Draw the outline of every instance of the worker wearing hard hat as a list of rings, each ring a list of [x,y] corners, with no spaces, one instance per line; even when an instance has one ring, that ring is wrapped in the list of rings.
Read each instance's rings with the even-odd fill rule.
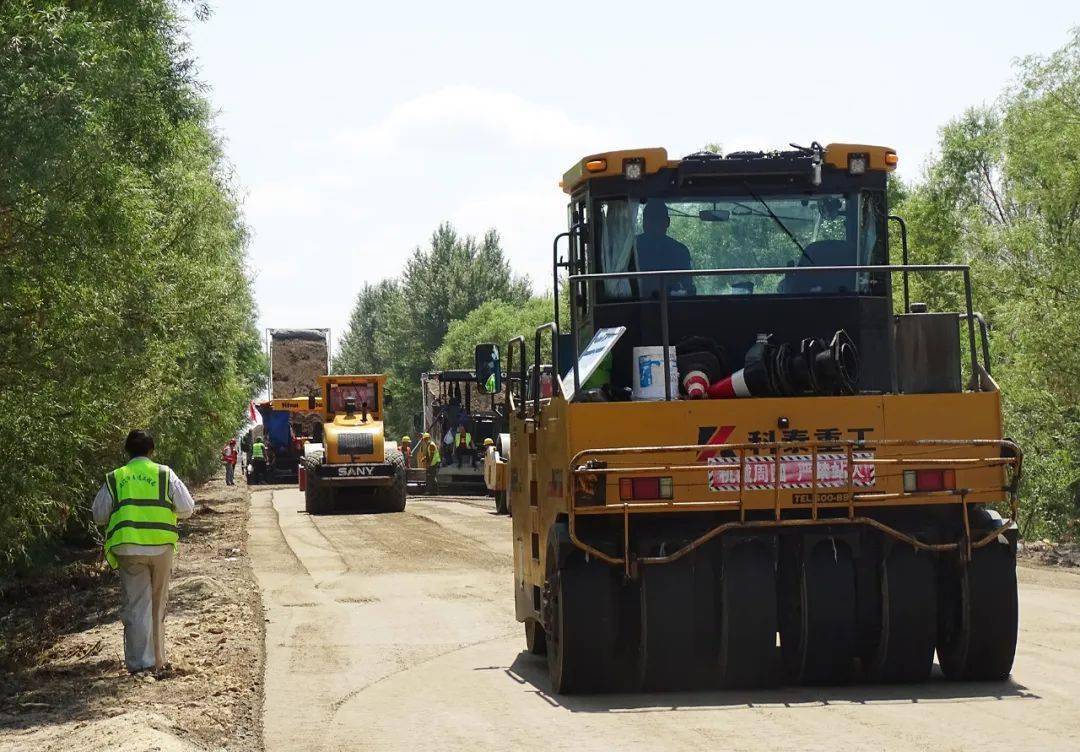
[[[251,480],[255,483],[264,483],[266,479],[267,456],[266,447],[261,437],[256,437],[252,445],[251,454]]]
[[[156,464],[149,458],[155,448],[151,434],[141,430],[132,430],[126,439],[125,449],[130,458],[128,463],[108,474],[92,505],[92,515],[96,524],[106,528],[104,546],[105,557],[112,568],[119,570],[124,600],[123,612],[125,665],[133,673],[149,670],[160,672],[166,668],[163,623],[174,554],[178,544],[177,521],[191,516],[194,510],[194,501],[185,485],[168,466]]]
[[[411,437],[404,434],[399,442],[406,467],[411,466],[411,454],[412,452]]]
[[[417,460],[417,465],[426,470],[426,489],[428,493],[435,493],[437,489],[437,471],[441,461],[441,457],[437,443],[431,439],[430,433],[424,432],[421,439],[416,448],[414,454]]]
[[[225,481],[227,486],[231,486],[235,485],[234,476],[235,478],[235,468],[238,457],[237,442],[235,438],[231,438],[222,451],[222,461],[224,465],[226,474]]]

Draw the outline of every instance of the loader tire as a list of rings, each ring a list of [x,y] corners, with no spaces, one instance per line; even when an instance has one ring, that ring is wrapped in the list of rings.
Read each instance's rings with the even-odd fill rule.
[[[380,492],[379,498],[381,510],[388,512],[403,512],[406,506],[407,494],[407,471],[402,453],[398,450],[388,450],[385,456],[385,462],[393,467],[393,484]]]
[[[323,455],[320,451],[303,459],[307,478],[305,493],[305,509],[308,514],[315,515],[323,514],[332,511],[332,498],[330,488],[318,478],[317,472],[323,461]]]

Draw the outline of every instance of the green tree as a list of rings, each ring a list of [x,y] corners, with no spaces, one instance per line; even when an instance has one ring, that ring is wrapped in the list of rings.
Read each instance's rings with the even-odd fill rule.
[[[0,509],[0,565],[18,564],[61,533],[86,534],[88,503],[105,472],[121,460],[123,435],[133,426],[149,427],[158,437],[158,456],[190,480],[199,481],[217,467],[219,446],[241,425],[246,402],[261,385],[263,366],[245,254],[247,236],[234,187],[188,55],[182,21],[173,2],[158,0],[105,4],[11,0],[0,5],[0,302],[0,442],[10,449],[0,455],[6,497]]]
[[[335,361],[335,370],[346,371],[368,365],[388,373],[387,387],[394,400],[388,410],[388,422],[392,433],[409,432],[421,408],[419,384],[420,374],[433,369],[435,356],[452,322],[464,318],[489,300],[521,304],[529,300],[531,287],[528,279],[513,274],[503,251],[498,233],[491,229],[481,238],[460,235],[449,223],[443,223],[433,234],[428,247],[415,249],[407,262],[400,279],[366,287],[359,295],[343,338],[341,353]]]
[[[435,366],[440,370],[460,368],[472,369],[474,362],[474,347],[480,343],[491,342],[499,345],[504,363],[506,359],[506,344],[510,339],[519,335],[525,335],[528,343],[527,353],[532,349],[531,335],[538,326],[551,320],[553,315],[553,300],[549,297],[532,297],[523,304],[494,301],[487,302],[467,315],[464,319],[452,322],[442,343],[435,356]],[[542,355],[546,362],[550,361],[550,339],[544,339],[546,350]]]
[[[1080,457],[1080,313],[1075,301],[1080,300],[1080,30],[1074,30],[1067,45],[1047,57],[1029,57],[1019,62],[1017,79],[994,105],[971,109],[942,129],[940,151],[921,183],[914,185],[898,209],[909,221],[914,262],[964,262],[972,264],[977,306],[991,321],[995,376],[1003,388],[1007,432],[1026,449],[1022,531],[1027,535],[1076,533]],[[927,301],[937,310],[959,309],[963,290],[942,274],[916,279],[914,299]]]
[[[344,336],[340,340],[339,349],[333,360],[334,373],[382,373],[388,370],[393,362],[393,339],[387,329],[388,324],[396,314],[397,309],[402,303],[402,295],[399,283],[395,278],[365,285],[357,296]]]

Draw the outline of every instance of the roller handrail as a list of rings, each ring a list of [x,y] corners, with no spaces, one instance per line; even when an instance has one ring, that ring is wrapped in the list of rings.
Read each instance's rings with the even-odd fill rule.
[[[537,327],[535,333],[534,367],[533,380],[534,418],[539,419],[541,411],[541,338],[544,331],[550,331],[552,339],[552,385],[553,395],[559,387],[559,373],[557,348],[559,335],[559,328],[556,322],[548,322]]]
[[[878,272],[882,273],[913,272],[954,272],[963,274],[966,313],[962,316],[967,322],[971,374],[977,374],[979,369],[970,269],[968,264],[921,264],[879,265],[848,265],[769,267],[746,267],[723,269],[692,269],[648,271],[602,272],[569,275],[568,280],[572,293],[575,286],[584,282],[620,279],[658,279],[660,295],[661,341],[665,357],[664,378],[665,398],[670,399],[671,390],[668,348],[670,340],[669,320],[669,308],[672,297],[677,300],[683,297],[668,295],[667,277],[708,277],[741,275],[750,276],[809,274],[825,272]],[[575,334],[572,338],[574,369],[574,395],[581,393],[576,366],[578,355],[575,306],[571,305],[571,327]],[[630,298],[623,302],[648,304],[654,301]],[[980,382],[973,378],[973,383],[977,388]],[[984,370],[989,374],[989,361]],[[896,376],[894,369],[893,382],[895,386]],[[988,356],[988,347],[983,353]]]

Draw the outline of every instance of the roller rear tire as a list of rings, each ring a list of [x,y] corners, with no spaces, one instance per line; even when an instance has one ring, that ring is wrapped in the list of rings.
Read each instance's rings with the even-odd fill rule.
[[[644,690],[673,690],[699,688],[716,685],[718,681],[717,661],[719,642],[717,619],[717,587],[714,548],[695,552],[669,564],[651,565],[642,568],[640,583],[640,637],[638,661],[638,686]]]
[[[881,626],[878,644],[870,666],[870,675],[876,681],[888,683],[917,682],[926,680],[931,673],[937,632],[937,596],[935,559],[931,554],[919,551],[905,544],[896,544],[881,563],[880,578],[881,608]]]
[[[768,541],[750,538],[725,547],[723,552],[720,591],[720,638],[719,653],[720,681],[724,687],[743,688],[775,686],[779,681],[776,644],[777,616],[775,553]]]
[[[967,681],[1000,681],[1009,677],[1015,655],[1018,625],[1018,604],[1015,553],[1012,543],[995,542],[974,550],[972,560],[965,564],[957,557],[943,562],[940,592],[937,653],[943,673],[949,679]]]
[[[617,686],[616,648],[618,633],[618,593],[612,568],[597,561],[587,561],[573,553],[566,555],[568,533],[563,525],[550,528],[547,550],[547,580],[545,584],[544,627],[549,678],[553,692],[561,694],[593,693],[610,691]]]
[[[781,637],[782,651],[789,675],[796,683],[825,685],[847,683],[852,673],[856,649],[855,609],[856,605],[853,561],[850,549],[842,541],[834,539],[820,539],[809,543],[809,550],[791,560],[796,570],[790,574],[791,588],[784,594],[788,613],[782,624]]]
[[[533,655],[540,656],[546,655],[547,651],[546,636],[543,626],[538,620],[531,618],[525,621],[526,646],[529,653]]]

